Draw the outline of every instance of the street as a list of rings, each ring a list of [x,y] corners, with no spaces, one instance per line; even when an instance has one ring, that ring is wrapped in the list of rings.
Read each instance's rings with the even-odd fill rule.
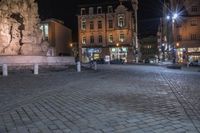
[[[13,72],[7,77],[0,76],[0,133],[200,133],[200,72],[187,71],[170,69],[160,66],[134,65],[98,65],[98,70],[84,70],[79,73],[73,70],[51,71],[49,72],[45,71],[36,76],[28,72]]]

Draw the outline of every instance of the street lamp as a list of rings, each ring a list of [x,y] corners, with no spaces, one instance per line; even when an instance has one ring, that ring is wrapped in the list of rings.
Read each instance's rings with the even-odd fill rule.
[[[119,59],[119,43],[116,43],[117,49],[117,59]]]
[[[179,15],[178,13],[172,13],[171,15],[167,15],[166,18],[170,23],[172,29],[171,33],[172,45],[172,54],[173,62],[175,65],[176,61],[176,50],[175,35],[175,21],[178,19]]]

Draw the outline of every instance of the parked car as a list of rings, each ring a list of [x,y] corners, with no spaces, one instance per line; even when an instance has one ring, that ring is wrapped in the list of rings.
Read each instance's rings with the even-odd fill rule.
[[[124,60],[122,59],[113,59],[115,60],[111,60],[110,63],[111,64],[124,64]]]
[[[192,61],[188,64],[191,66],[200,66],[200,61],[196,60],[194,61]]]
[[[155,59],[151,58],[146,58],[144,61],[144,63],[155,63]]]
[[[93,60],[96,61],[97,64],[105,64],[105,62],[103,58],[99,58],[101,59],[97,59]]]

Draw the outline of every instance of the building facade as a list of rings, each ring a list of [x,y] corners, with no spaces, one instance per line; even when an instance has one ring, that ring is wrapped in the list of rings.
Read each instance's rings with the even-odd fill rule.
[[[157,40],[156,36],[150,35],[152,36],[149,36],[145,37],[140,40],[141,47],[140,50],[142,55],[141,59],[144,60],[151,60],[149,59],[156,61],[158,58],[158,47]]]
[[[51,49],[50,50],[48,54],[54,56],[67,56],[71,55],[71,49],[70,45],[72,42],[72,33],[71,29],[67,28],[62,21],[55,19],[49,19],[44,21],[43,22],[42,20],[40,29],[42,30],[43,36],[43,41],[47,41],[49,44]]]
[[[91,60],[95,60],[108,58],[111,60],[122,59],[126,62],[133,62],[134,57],[133,37],[135,33],[134,30],[135,24],[134,26],[133,11],[120,2],[121,3],[117,5],[113,4],[100,5],[92,6],[84,6],[80,8],[80,12],[78,16],[78,25],[79,43],[79,47],[81,50],[81,56],[82,62],[87,62]]]
[[[172,0],[168,1],[165,1],[165,6],[163,12],[162,28],[161,35],[161,53],[168,52],[166,53],[171,53],[172,58],[175,57],[175,61],[179,63],[185,63],[189,61],[200,60],[200,0]],[[169,9],[171,10],[167,10],[167,8]],[[171,16],[170,14],[171,11]]]

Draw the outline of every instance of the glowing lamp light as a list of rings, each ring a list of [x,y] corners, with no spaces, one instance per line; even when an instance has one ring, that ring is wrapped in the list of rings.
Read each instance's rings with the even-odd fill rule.
[[[73,47],[73,45],[74,44],[70,43],[70,47]]]
[[[168,21],[170,18],[170,16],[168,14],[166,18]]]
[[[172,20],[173,18],[173,20],[177,19],[178,15],[177,13],[173,14]]]
[[[178,43],[176,43],[176,45],[178,48],[180,44]]]
[[[117,43],[116,45],[118,48],[119,44],[119,43]]]

